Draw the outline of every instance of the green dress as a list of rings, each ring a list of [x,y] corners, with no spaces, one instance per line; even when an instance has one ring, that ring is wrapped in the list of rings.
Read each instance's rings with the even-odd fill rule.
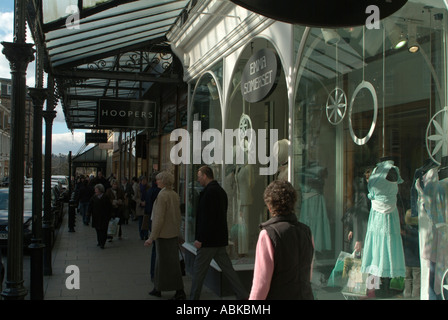
[[[400,230],[400,221],[397,207],[396,206],[398,190],[398,184],[403,182],[400,176],[398,168],[393,165],[393,161],[389,160],[379,163],[372,173],[369,179],[368,186],[369,193],[368,196],[372,203],[363,250],[361,271],[375,276],[382,277],[392,278],[401,276],[404,277],[406,268],[402,240]],[[398,181],[390,181],[386,179],[388,174],[391,169],[396,171],[398,177]]]

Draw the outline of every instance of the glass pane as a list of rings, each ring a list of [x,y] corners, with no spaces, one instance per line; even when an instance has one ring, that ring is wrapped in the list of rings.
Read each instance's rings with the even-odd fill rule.
[[[194,134],[201,134],[208,129],[216,129],[221,131],[222,125],[221,107],[217,84],[213,72],[202,75],[194,91],[193,96],[191,114],[191,122],[190,127],[194,130],[190,132],[191,137],[190,141],[194,141]],[[193,160],[193,164],[189,166],[189,183],[188,187],[189,207],[188,215],[186,240],[192,243],[195,239],[195,226],[196,206],[200,191],[203,189],[197,180],[197,172],[200,167],[205,164],[202,156],[200,164]],[[214,163],[209,165],[213,170],[215,179],[221,184],[221,165]],[[205,145],[208,145],[208,142],[202,142],[202,145],[197,148],[194,143],[190,146],[192,158],[195,153],[201,155]],[[199,124],[200,130],[193,129],[193,123]],[[212,151],[210,156],[214,156],[214,151]]]
[[[417,225],[404,222],[419,216],[415,185],[417,176],[428,163],[435,167],[448,152],[436,137],[446,119],[441,116],[437,126],[432,120],[445,107],[445,26],[440,14],[445,11],[425,8],[409,2],[399,12],[381,22],[380,29],[368,29],[364,27],[332,29],[312,28],[306,41],[298,73],[295,103],[294,176],[294,185],[301,188],[303,201],[299,220],[310,226],[313,233],[316,253],[313,275],[314,292],[317,297],[335,289],[327,287],[327,281],[341,251],[353,253],[357,248],[361,248],[361,270],[373,280],[371,288],[379,284],[378,297],[403,293],[388,289],[390,279],[405,276],[409,268],[421,266],[419,251],[419,234]],[[347,297],[347,288],[344,284],[338,292]],[[411,43],[418,43],[419,51],[411,50]],[[388,244],[380,248],[378,242],[385,239]],[[396,46],[401,38],[408,42]],[[381,223],[374,223],[385,217]]]
[[[228,221],[230,241],[229,254],[236,267],[253,267],[256,245],[260,229],[259,224],[269,219],[269,213],[263,201],[263,194],[267,185],[275,179],[288,179],[288,173],[288,107],[286,83],[283,67],[278,63],[279,74],[276,79],[277,83],[274,90],[261,101],[250,103],[243,98],[241,87],[242,74],[248,60],[258,51],[267,48],[275,52],[271,43],[265,39],[260,38],[252,41],[241,54],[234,71],[229,90],[228,103],[226,117],[226,130],[230,129],[234,132],[238,129],[244,130],[251,128],[256,136],[256,140],[247,138],[243,139],[236,137],[232,143],[234,150],[232,163],[225,163],[225,176],[223,184],[229,198]],[[270,163],[266,165],[261,163],[260,158],[262,153],[261,144],[265,144],[266,150],[265,155],[269,157],[274,156],[271,152],[271,130],[275,130],[277,134],[277,140],[281,141],[281,157],[278,161],[278,171],[273,174],[265,175],[260,173],[260,168],[266,168]],[[252,142],[257,158],[252,162],[248,159],[249,149]],[[245,149],[243,161],[239,160],[235,150],[239,149],[238,144]],[[266,136],[262,137],[261,132],[265,132]]]
[[[60,19],[79,12],[78,5],[78,0],[42,0],[42,3],[44,24]]]

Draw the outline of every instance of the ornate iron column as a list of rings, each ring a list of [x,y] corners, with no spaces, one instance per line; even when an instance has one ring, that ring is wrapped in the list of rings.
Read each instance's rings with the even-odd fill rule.
[[[33,44],[27,44],[25,36],[26,32],[25,23],[26,1],[15,0],[14,33],[14,43],[2,42],[4,49],[2,51],[10,63],[12,79],[11,114],[11,137],[10,160],[9,174],[10,182],[9,186],[8,225],[9,229],[8,234],[8,249],[6,287],[2,294],[5,299],[16,300],[23,300],[27,294],[28,290],[24,287],[23,272],[23,218],[24,186],[24,172],[25,118],[24,120],[26,97],[26,71],[29,63],[34,60],[34,53]]]
[[[52,134],[52,127],[53,121],[56,116],[56,111],[49,109],[50,108],[54,108],[52,103],[53,99],[51,99],[49,95],[47,102],[47,110],[43,111],[43,115],[46,127],[45,146],[45,162],[44,166],[45,168],[44,191],[44,204],[43,229],[43,234],[45,247],[44,252],[44,275],[52,275],[52,265],[51,258],[53,230],[54,226],[51,199],[51,160],[52,146],[51,148],[52,140],[51,136]],[[49,81],[48,86],[49,90],[51,90],[52,86]]]
[[[30,251],[30,300],[43,300],[44,296],[43,283],[43,251],[45,246],[42,242],[42,138],[42,115],[44,102],[47,97],[47,89],[39,88],[29,88],[29,94],[33,101],[34,112],[33,127],[33,166],[32,170],[33,176],[33,190],[32,199],[33,203],[32,210],[32,239],[29,247]]]

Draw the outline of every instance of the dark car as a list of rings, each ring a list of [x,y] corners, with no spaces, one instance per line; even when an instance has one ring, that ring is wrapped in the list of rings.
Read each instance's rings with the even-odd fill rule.
[[[9,189],[0,189],[0,247],[7,247],[8,231],[8,213],[9,193]],[[25,188],[24,193],[24,214],[23,218],[24,224],[24,245],[27,246],[31,243],[32,233],[32,189],[28,188]]]
[[[9,177],[6,176],[5,178],[4,176],[0,183],[0,186],[3,187],[8,187],[9,185]]]

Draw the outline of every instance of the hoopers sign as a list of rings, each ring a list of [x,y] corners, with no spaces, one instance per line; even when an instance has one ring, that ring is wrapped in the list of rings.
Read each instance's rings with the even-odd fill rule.
[[[277,54],[272,50],[268,48],[265,48],[258,51],[250,57],[244,68],[241,80],[241,91],[244,99],[251,103],[259,102],[269,96],[275,88],[277,83],[280,70],[280,63]]]
[[[130,128],[134,129],[141,128],[156,128],[156,103],[151,101],[120,100],[106,99],[100,99],[98,105],[98,126],[104,128]]]

